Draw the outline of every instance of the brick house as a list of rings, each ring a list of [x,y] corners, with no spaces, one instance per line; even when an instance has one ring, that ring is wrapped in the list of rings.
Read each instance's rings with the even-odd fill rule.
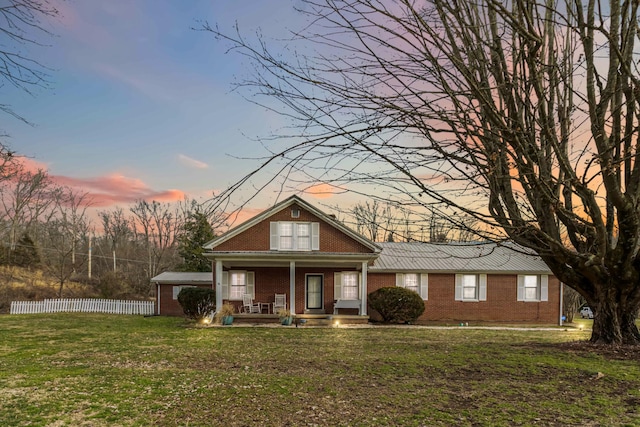
[[[217,307],[228,301],[241,310],[243,295],[250,294],[255,302],[261,303],[260,314],[251,317],[274,318],[272,310],[275,294],[285,294],[288,307],[299,318],[342,319],[349,322],[366,321],[377,313],[370,313],[367,304],[367,294],[383,286],[401,286],[417,291],[425,302],[425,311],[418,322],[506,322],[554,324],[560,322],[562,286],[539,257],[528,254],[525,249],[493,244],[449,244],[372,242],[296,196],[292,196],[206,244],[206,255],[213,263],[213,273],[164,273],[151,279],[156,288],[157,315],[178,315],[181,310],[175,298],[182,286],[215,286]]]

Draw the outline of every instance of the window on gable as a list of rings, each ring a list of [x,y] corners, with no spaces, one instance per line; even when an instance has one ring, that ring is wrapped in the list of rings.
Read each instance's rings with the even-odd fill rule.
[[[297,239],[297,244],[298,250],[310,250],[310,223],[296,223]]]
[[[519,275],[518,278],[517,301],[530,301],[534,302],[543,301],[548,301],[548,275]]]
[[[271,222],[270,229],[271,236],[270,245],[270,250],[295,251],[304,251],[319,250],[319,223],[291,221],[282,221],[280,222]]]
[[[293,223],[289,222],[281,222],[279,229],[280,242],[279,247],[282,250],[292,250],[294,247]]]

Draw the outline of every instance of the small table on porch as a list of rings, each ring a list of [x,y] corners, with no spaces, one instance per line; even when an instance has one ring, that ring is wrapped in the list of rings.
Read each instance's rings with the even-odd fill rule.
[[[271,303],[258,303],[260,306],[260,313],[262,314],[265,308],[266,308],[267,313],[265,314],[270,314],[270,309]]]

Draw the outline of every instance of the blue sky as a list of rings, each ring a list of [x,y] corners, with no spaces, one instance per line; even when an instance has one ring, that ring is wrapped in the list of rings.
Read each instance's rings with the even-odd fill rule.
[[[294,10],[295,0],[244,1],[240,0],[181,1],[155,0],[136,1],[124,0],[94,1],[68,0],[60,3],[61,16],[49,25],[55,36],[47,48],[31,50],[32,55],[51,68],[51,89],[35,91],[35,96],[3,87],[3,99],[36,126],[32,127],[6,116],[2,117],[2,128],[8,132],[10,147],[31,160],[63,184],[82,188],[94,195],[94,206],[104,208],[115,205],[123,206],[140,198],[170,201],[182,198],[183,193],[200,200],[225,187],[252,170],[257,164],[232,158],[254,155],[261,150],[254,140],[283,125],[282,118],[250,103],[232,89],[232,83],[247,73],[248,63],[239,55],[225,53],[226,46],[213,38],[212,34],[191,29],[204,21],[230,31],[235,21],[249,37],[259,29],[268,37],[284,37],[289,29],[298,29],[302,24],[301,18]]]

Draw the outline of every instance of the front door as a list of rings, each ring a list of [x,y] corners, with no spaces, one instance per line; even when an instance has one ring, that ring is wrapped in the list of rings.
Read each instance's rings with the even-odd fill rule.
[[[323,307],[323,275],[306,275],[306,310],[321,310]]]

